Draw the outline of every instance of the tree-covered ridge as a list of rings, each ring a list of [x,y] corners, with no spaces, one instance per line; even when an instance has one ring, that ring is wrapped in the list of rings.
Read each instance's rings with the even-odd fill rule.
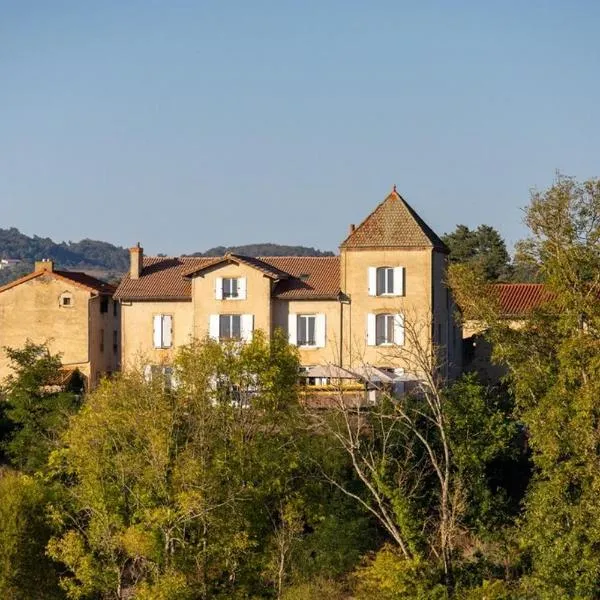
[[[211,248],[204,252],[196,252],[192,256],[222,256],[227,253],[235,253],[253,257],[264,256],[333,256],[334,253],[330,251],[321,251],[313,247],[285,245],[269,243],[257,243],[237,246],[219,246]]]
[[[102,241],[86,239],[76,242],[62,242],[58,243],[49,238],[43,238],[36,235],[32,237],[26,235],[14,228],[0,229],[0,258],[20,259],[26,263],[32,263],[43,258],[52,259],[63,268],[90,267],[116,272],[124,272],[128,268],[129,258],[127,249]]]
[[[125,272],[129,266],[129,255],[127,249],[104,241],[86,239],[76,242],[62,242],[58,243],[47,237],[28,236],[14,227],[0,230],[0,258],[19,259],[28,264],[43,258],[51,259],[64,268],[94,268],[114,272]],[[252,256],[332,256],[334,252],[318,250],[312,247],[286,245],[267,243],[259,243],[237,246],[216,246],[204,252],[194,252],[191,256],[218,256],[231,252]]]

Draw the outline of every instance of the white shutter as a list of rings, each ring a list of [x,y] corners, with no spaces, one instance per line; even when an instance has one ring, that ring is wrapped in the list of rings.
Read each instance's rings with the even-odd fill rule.
[[[252,314],[242,314],[240,320],[240,329],[241,339],[244,341],[249,341],[252,339],[254,315]]]
[[[326,341],[326,319],[325,314],[320,313],[315,316],[315,346],[321,348],[325,347]]]
[[[377,267],[368,267],[368,294],[371,296],[377,296]]]
[[[215,280],[215,299],[219,300],[223,299],[223,278],[218,276]]]
[[[289,344],[293,345],[297,345],[297,313],[290,313],[288,316],[288,334]]]
[[[237,286],[238,284],[238,295],[239,299],[245,300],[247,296],[247,282],[246,277],[241,277],[236,281],[238,281]]]
[[[394,288],[393,289],[394,295],[400,296],[404,296],[404,267],[395,267],[393,271],[393,284]]]
[[[152,381],[152,366],[149,364],[144,366],[143,376],[146,382],[149,383]]]
[[[403,345],[405,336],[404,319],[404,315],[400,314],[394,314],[394,343],[398,345]]]
[[[371,313],[367,314],[367,345],[372,346],[376,346],[376,315]]]
[[[153,320],[153,344],[155,348],[162,348],[162,315],[154,315]]]
[[[220,336],[219,319],[219,314],[211,314],[209,317],[209,337],[213,339],[218,341]]]
[[[172,315],[163,315],[162,320],[162,346],[169,349],[172,345]]]

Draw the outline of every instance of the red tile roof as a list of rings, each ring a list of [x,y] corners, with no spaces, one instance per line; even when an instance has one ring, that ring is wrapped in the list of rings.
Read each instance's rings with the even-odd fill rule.
[[[128,274],[121,280],[114,297],[123,300],[191,300],[191,280],[184,277],[186,273],[216,262],[214,257],[182,257],[178,258],[156,257],[144,257],[141,276],[137,279],[131,279]]]
[[[258,269],[267,275],[278,280],[273,291],[273,297],[285,299],[335,299],[340,289],[340,272],[339,257],[263,257],[255,258],[233,254],[232,258]],[[191,300],[191,281],[190,276],[207,268],[221,263],[226,257],[203,257],[199,258],[187,257],[176,258],[144,257],[142,275],[133,281],[127,274],[122,280],[115,294],[115,298],[123,300]]]
[[[521,318],[526,317],[528,313],[554,298],[553,293],[546,289],[544,285],[539,283],[501,283],[490,285],[492,293],[498,300],[502,317],[511,318]]]
[[[264,257],[262,260],[289,274],[291,278],[277,282],[273,293],[274,297],[288,300],[299,299],[336,299],[340,291],[340,260],[338,256],[332,257]]]
[[[434,248],[444,252],[448,252],[447,247],[437,235],[421,218],[414,210],[397,192],[395,188],[341,244],[341,248],[364,248],[383,247],[406,248]]]
[[[91,292],[97,293],[101,295],[107,295],[112,296],[116,290],[115,286],[88,275],[86,273],[74,271],[50,270],[39,270],[26,275],[5,285],[0,288],[0,293],[16,286],[44,275],[72,283]]]

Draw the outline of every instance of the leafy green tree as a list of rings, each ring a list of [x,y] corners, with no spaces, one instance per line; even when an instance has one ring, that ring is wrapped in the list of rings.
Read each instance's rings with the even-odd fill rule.
[[[46,520],[45,507],[50,500],[49,494],[41,481],[26,475],[0,468],[0,598],[14,600],[51,600],[65,597],[58,586],[58,576],[45,552],[45,547],[51,535],[51,530]]]
[[[4,447],[13,466],[28,472],[33,472],[42,468],[46,463],[49,452],[56,444],[58,436],[65,427],[69,416],[79,408],[79,395],[71,391],[63,391],[57,384],[61,367],[61,356],[51,354],[46,345],[35,344],[28,341],[22,349],[4,348],[11,362],[13,373],[6,378],[0,391],[0,395],[5,403],[4,412],[9,429],[4,442]]]
[[[600,553],[598,549],[600,526],[597,492],[600,487],[600,467],[598,462],[600,407],[597,401],[600,391],[600,243],[600,180],[581,182],[559,175],[553,186],[546,190],[533,192],[525,220],[532,234],[519,247],[529,262],[536,265],[550,293],[547,302],[534,311],[519,328],[512,328],[496,316],[486,303],[477,303],[477,292],[472,293],[470,310],[488,325],[496,359],[509,369],[509,380],[516,406],[515,411],[526,430],[534,468],[533,478],[528,489],[520,533],[524,565],[529,564],[521,581],[522,597],[591,599],[600,596]]]
[[[457,225],[455,231],[441,237],[450,250],[450,261],[454,263],[469,264],[478,267],[487,281],[502,281],[510,279],[512,273],[509,254],[504,241],[496,229],[487,225],[481,225],[473,231],[464,225]]]
[[[64,448],[51,456],[51,466],[57,479],[64,481],[68,502],[55,510],[61,533],[49,544],[50,555],[69,569],[62,583],[70,598],[103,597],[174,597],[169,590],[184,588],[195,598],[243,598],[259,590],[271,592],[280,587],[272,576],[272,541],[281,533],[284,565],[304,518],[298,504],[294,509],[295,483],[300,461],[289,433],[295,422],[298,363],[296,352],[280,333],[269,343],[257,332],[249,345],[220,345],[211,341],[196,342],[180,350],[172,388],[160,378],[148,383],[140,374],[128,374],[103,383],[90,396],[64,436]]]

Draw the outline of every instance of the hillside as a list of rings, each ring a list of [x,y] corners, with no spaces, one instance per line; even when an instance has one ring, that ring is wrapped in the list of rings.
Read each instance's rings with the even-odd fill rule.
[[[335,254],[330,251],[321,251],[312,247],[283,245],[270,243],[259,243],[237,246],[219,246],[211,248],[207,251],[194,253],[193,256],[221,256],[228,252],[240,254],[253,257],[260,256],[332,256]]]
[[[61,268],[69,270],[80,270],[102,279],[113,279],[118,278],[129,269],[129,254],[127,249],[102,241],[86,239],[76,242],[55,242],[51,239],[37,236],[30,237],[13,228],[0,229],[0,258],[21,259],[22,263],[14,267],[0,270],[0,286],[32,270],[34,261],[46,258],[53,260]],[[205,251],[194,253],[190,256],[218,256],[228,252],[235,252],[252,256],[268,255],[291,256],[332,256],[333,252],[325,252],[309,247],[262,243],[228,247],[218,246]]]

